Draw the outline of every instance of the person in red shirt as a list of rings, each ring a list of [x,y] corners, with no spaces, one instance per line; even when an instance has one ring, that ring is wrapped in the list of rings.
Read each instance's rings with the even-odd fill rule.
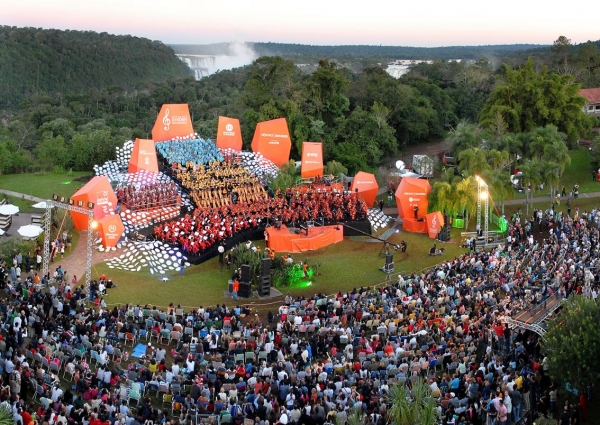
[[[23,422],[24,425],[29,425],[33,423],[32,417],[28,410],[25,410],[25,409],[21,411],[21,415]]]

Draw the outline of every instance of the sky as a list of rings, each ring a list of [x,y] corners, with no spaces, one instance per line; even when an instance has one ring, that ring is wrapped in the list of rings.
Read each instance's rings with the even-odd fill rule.
[[[222,42],[270,42],[327,45],[358,44],[430,47],[460,45],[515,44],[550,44],[562,34],[575,44],[600,39],[597,15],[593,2],[547,0],[543,3],[530,0],[505,0],[497,2],[466,0],[430,0],[426,1],[378,0],[369,1],[351,0],[344,1],[336,0],[218,0],[23,0],[6,2],[0,12],[1,25],[97,31],[115,34],[128,34],[162,41],[167,44],[204,44]]]

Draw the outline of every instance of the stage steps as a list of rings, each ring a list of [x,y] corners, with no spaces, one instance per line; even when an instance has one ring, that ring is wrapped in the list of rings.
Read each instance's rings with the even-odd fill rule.
[[[172,206],[170,207],[163,207],[141,212],[133,212],[129,210],[124,211],[120,214],[126,229],[126,233],[137,230],[149,227],[161,222],[174,219],[180,215],[180,206]]]

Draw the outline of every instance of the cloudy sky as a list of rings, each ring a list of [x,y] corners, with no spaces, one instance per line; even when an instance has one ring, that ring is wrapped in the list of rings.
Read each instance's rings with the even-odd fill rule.
[[[374,44],[412,46],[427,46],[506,44],[521,43],[550,44],[560,35],[565,35],[575,43],[600,39],[597,13],[594,2],[547,0],[543,2],[528,0],[479,1],[469,0],[431,0],[427,1],[387,0],[360,1],[319,0],[218,0],[22,0],[7,2],[1,8],[0,21],[2,25],[84,30],[141,36],[174,44],[200,44],[229,41],[250,41],[329,45],[336,44]]]

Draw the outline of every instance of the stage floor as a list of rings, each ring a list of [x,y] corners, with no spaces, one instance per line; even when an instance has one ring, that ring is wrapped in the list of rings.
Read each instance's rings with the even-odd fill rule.
[[[308,228],[308,236],[304,230],[299,234],[283,225],[279,230],[272,226],[266,229],[268,237],[268,247],[276,252],[281,252],[296,253],[315,250],[343,240],[344,232],[342,225],[333,225],[331,226],[312,226]]]

